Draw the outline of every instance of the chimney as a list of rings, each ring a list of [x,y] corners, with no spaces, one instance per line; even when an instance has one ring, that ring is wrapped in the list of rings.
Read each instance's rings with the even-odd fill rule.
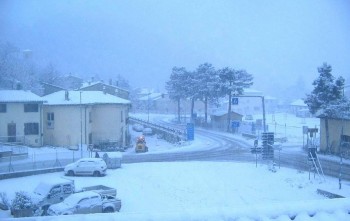
[[[65,91],[65,100],[68,101],[69,101],[69,91]]]

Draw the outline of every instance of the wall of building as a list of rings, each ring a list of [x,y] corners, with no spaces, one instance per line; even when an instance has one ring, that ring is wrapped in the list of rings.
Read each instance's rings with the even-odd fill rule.
[[[0,113],[0,137],[5,140],[8,135],[8,123],[16,123],[16,137],[20,140],[24,139],[25,145],[36,146],[42,146],[42,138],[41,134],[43,133],[41,125],[41,121],[42,111],[41,104],[39,104],[38,112],[24,112],[24,103],[6,103],[7,108],[6,113]],[[39,127],[39,135],[25,135],[24,130],[24,123],[38,123]]]
[[[333,153],[339,153],[339,149],[340,137],[342,133],[342,127],[343,129],[343,135],[347,135],[350,136],[350,122],[347,120],[341,120],[329,119],[328,123],[329,131],[329,145],[331,146],[330,151]],[[320,123],[320,149],[322,152],[326,152],[327,150],[326,134],[325,119],[321,118]]]
[[[44,130],[44,145],[61,146],[78,146],[81,141],[81,134],[83,134],[83,144],[85,144],[86,139],[85,128],[86,122],[85,124],[84,108],[80,109],[80,105],[52,106],[48,105],[44,105],[43,111],[44,121],[43,132]],[[49,113],[54,113],[54,125],[49,127],[48,124],[47,114]],[[82,130],[80,125],[82,119]]]
[[[111,104],[107,105],[97,105],[92,108],[93,117],[92,122],[92,131],[93,143],[97,143],[101,141],[107,140],[114,141],[122,141],[121,145],[125,145],[126,136],[127,132],[126,120],[128,115],[128,109],[126,105],[119,105]]]

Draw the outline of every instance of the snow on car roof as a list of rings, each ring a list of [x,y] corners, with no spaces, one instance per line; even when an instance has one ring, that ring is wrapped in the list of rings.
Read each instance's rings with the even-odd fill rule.
[[[0,90],[0,102],[44,102],[45,100],[45,99],[29,91],[19,90]]]
[[[108,94],[106,94],[100,91],[59,91],[54,93],[44,96],[44,99],[47,100],[47,105],[68,105],[89,104],[128,104],[132,103],[128,100]]]
[[[85,191],[81,192],[72,194],[65,199],[64,202],[69,204],[73,205],[79,202],[81,199],[85,198],[89,198],[97,196],[99,196],[101,195],[93,191]]]
[[[98,162],[99,161],[103,161],[103,159],[99,158],[83,158],[79,160],[79,162],[82,161],[94,161]]]

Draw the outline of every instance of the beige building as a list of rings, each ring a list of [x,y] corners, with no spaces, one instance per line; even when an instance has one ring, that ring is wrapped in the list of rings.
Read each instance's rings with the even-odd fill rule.
[[[350,142],[350,123],[349,119],[328,119],[329,139],[329,143],[330,147],[329,152],[338,154],[339,152],[339,145],[341,140],[341,136],[342,136],[344,141],[349,142]],[[325,123],[325,119],[322,117],[320,117],[320,151],[323,152],[328,152],[327,147],[326,134]],[[350,145],[346,145],[348,146],[343,148],[347,148],[347,151],[350,151]],[[342,133],[342,129],[343,127],[343,131]]]
[[[43,142],[42,139],[43,130],[42,123],[42,108],[44,99],[28,91],[16,90],[0,90],[0,142],[5,143],[18,143],[30,146],[41,146]]]
[[[127,144],[128,130],[128,114],[130,106],[130,101],[99,91],[60,91],[43,97],[47,102],[43,108],[43,119],[44,145],[61,146],[79,146],[80,143],[85,144],[98,144],[99,142],[110,141],[116,142],[123,147]]]

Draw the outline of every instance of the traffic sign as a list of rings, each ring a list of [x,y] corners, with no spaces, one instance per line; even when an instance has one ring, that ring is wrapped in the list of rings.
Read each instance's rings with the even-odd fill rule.
[[[238,98],[237,97],[233,97],[232,100],[232,105],[238,105]]]
[[[238,121],[232,121],[231,123],[231,127],[234,128],[238,128],[240,126],[240,122]]]
[[[187,133],[187,140],[192,141],[190,140],[194,140],[194,123],[187,123],[186,127]]]

